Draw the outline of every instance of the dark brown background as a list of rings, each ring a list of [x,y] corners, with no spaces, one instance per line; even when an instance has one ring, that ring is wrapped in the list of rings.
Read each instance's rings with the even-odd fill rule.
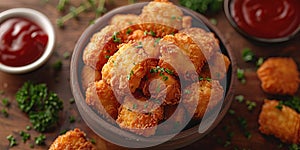
[[[46,146],[35,146],[35,149],[47,149],[53,141],[59,134],[60,131],[77,127],[86,132],[88,137],[96,140],[96,146],[100,149],[125,149],[105,141],[99,137],[89,129],[78,113],[76,104],[70,104],[69,99],[73,97],[71,92],[69,75],[70,71],[70,59],[63,59],[63,53],[67,51],[72,53],[75,45],[80,36],[94,17],[94,13],[90,12],[86,12],[79,15],[79,20],[73,19],[67,22],[65,28],[61,29],[55,26],[56,36],[56,43],[55,52],[46,65],[31,73],[20,75],[11,75],[0,71],[0,90],[4,91],[4,95],[0,95],[0,99],[5,98],[9,98],[11,104],[8,110],[9,116],[7,119],[0,113],[0,149],[9,149],[9,143],[6,137],[10,134],[17,138],[18,145],[10,149],[30,149],[29,144],[34,142],[34,138],[40,134],[33,130],[29,131],[31,135],[31,139],[24,144],[19,135],[19,131],[24,130],[26,126],[30,124],[28,117],[18,109],[14,96],[16,92],[22,85],[25,81],[30,80],[37,82],[47,83],[50,90],[58,93],[59,97],[64,100],[64,108],[59,125],[55,130],[45,133],[47,137]],[[248,111],[244,103],[239,103],[234,100],[231,107],[236,112],[235,116],[227,114],[221,123],[208,135],[204,138],[182,149],[232,149],[236,147],[248,149],[278,149],[280,143],[277,139],[267,136],[262,135],[259,131],[257,122],[262,103],[264,99],[270,96],[263,93],[260,87],[260,83],[256,75],[256,68],[254,64],[244,62],[241,57],[241,52],[243,48],[248,47],[252,49],[256,55],[261,57],[282,56],[293,57],[299,65],[300,63],[300,37],[288,42],[280,44],[273,44],[263,45],[252,42],[246,39],[235,31],[226,18],[223,10],[219,13],[214,15],[209,15],[207,19],[214,18],[218,21],[217,27],[221,32],[232,48],[236,58],[238,67],[245,69],[247,82],[244,85],[237,81],[235,89],[235,95],[243,94],[247,100],[256,101],[257,107],[252,111]],[[52,0],[48,2],[44,0],[15,0],[11,1],[5,0],[0,0],[0,12],[11,8],[22,7],[32,8],[42,12],[48,16],[53,25],[55,25],[56,19],[68,12],[57,12],[56,7],[58,0]],[[242,130],[238,124],[237,117],[245,117],[248,123],[248,129],[253,136],[249,139],[245,137]],[[106,6],[108,10],[124,5],[129,4],[124,0],[116,0],[108,2]],[[54,71],[51,65],[58,59],[63,60],[63,69],[60,71]],[[229,146],[223,146],[231,131],[234,135]],[[75,123],[69,123],[69,116],[73,116],[77,119]],[[71,5],[78,6],[81,1],[71,1]],[[4,108],[1,102],[0,109]]]

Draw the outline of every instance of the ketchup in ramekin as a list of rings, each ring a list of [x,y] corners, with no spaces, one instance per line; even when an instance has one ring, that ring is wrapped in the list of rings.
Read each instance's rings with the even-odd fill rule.
[[[232,0],[230,7],[231,11],[231,15],[233,19],[240,29],[250,35],[260,38],[271,39],[287,37],[293,34],[299,30],[300,26],[300,0]]]
[[[47,45],[48,40],[48,36],[38,25],[31,21],[27,19],[23,18],[10,18],[3,21],[0,25],[0,63],[9,66],[15,67],[24,66],[29,64],[35,61],[42,56],[44,52]]]

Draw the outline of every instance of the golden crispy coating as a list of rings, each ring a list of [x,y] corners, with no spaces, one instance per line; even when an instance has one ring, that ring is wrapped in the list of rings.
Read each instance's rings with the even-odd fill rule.
[[[170,2],[166,1],[153,1],[144,7],[140,16],[141,23],[141,27],[143,31],[153,31],[156,35],[158,37],[162,37],[169,34],[178,32],[182,27],[182,20],[183,14],[181,10],[175,5]]]
[[[124,102],[120,108],[118,117],[117,122],[120,127],[126,130],[128,130],[135,133],[139,135],[144,135],[142,136],[148,137],[155,134],[157,127],[159,121],[163,119],[163,109],[157,104],[155,102],[149,101],[136,100],[128,96],[129,97],[125,97]]]
[[[147,37],[135,42],[125,44],[121,47],[120,47],[119,51],[114,54],[104,66],[102,70],[102,79],[114,89],[116,88],[115,93],[117,97],[123,95],[129,94],[130,93],[134,93],[137,87],[139,87],[141,79],[144,77],[148,70],[148,66],[155,66],[157,63],[157,59],[152,58],[158,58],[159,50],[158,46],[154,46],[155,44],[155,39],[151,37]]]
[[[107,26],[104,28],[99,32],[94,34],[89,43],[86,47],[83,54],[83,60],[86,65],[90,66],[94,69],[97,70],[101,70],[103,66],[107,61],[109,57],[115,53],[116,50],[117,52],[117,47],[119,43],[113,41],[112,37],[117,28],[113,25],[109,25],[111,26]]]
[[[164,37],[159,43],[160,47],[160,51],[161,55],[160,59],[159,64],[160,67],[165,68],[171,70],[175,73],[174,74],[180,78],[187,80],[197,80],[198,78],[198,74],[194,64],[193,63],[190,59],[189,56],[185,55],[184,50],[183,50],[175,44],[174,43],[167,40],[166,41]]]
[[[86,139],[86,136],[84,132],[77,128],[76,128],[73,130],[69,131],[63,135],[58,136],[55,140],[51,145],[49,149],[50,150],[96,150],[96,148],[91,142]]]
[[[179,32],[179,33],[183,33],[187,35],[188,37],[192,39],[192,41],[196,43],[197,45],[201,50],[201,51],[204,55],[207,60],[209,60],[214,53],[216,53],[219,49],[220,51],[219,42],[212,32],[208,32],[200,28],[186,28],[188,29],[184,29],[180,31]]]
[[[101,80],[101,78],[102,76],[100,71],[95,70],[90,67],[85,65],[82,69],[81,78],[82,76],[82,84],[84,91],[87,89],[89,84],[95,81],[97,81]]]
[[[173,105],[178,104],[179,100],[181,96],[180,85],[179,81],[174,77],[172,72],[168,71],[166,72],[164,68],[162,68],[154,66],[150,69],[146,75],[145,79],[141,84],[141,88],[143,92],[143,94],[151,99],[155,99],[161,101],[163,101],[163,105]]]
[[[260,67],[257,71],[258,78],[262,81],[261,86],[264,91],[271,94],[292,95],[296,93],[298,89],[299,85],[299,74],[296,63],[295,62],[292,58],[273,57],[266,60]]]
[[[222,79],[226,76],[230,63],[230,62],[229,58],[225,55],[219,52],[216,52],[212,57],[209,63],[206,63],[202,69],[200,75],[198,76],[205,78],[209,78],[217,80],[221,80]]]
[[[190,16],[184,16],[182,19],[182,24],[183,22],[182,27],[185,28],[190,28],[192,25],[192,17]]]
[[[195,119],[201,119],[204,115],[207,110],[211,110],[214,106],[216,106],[223,97],[224,91],[222,87],[219,82],[220,81],[214,80],[209,81],[205,80],[202,80],[197,83],[193,83],[193,84],[185,88],[183,92],[183,103],[185,107],[189,114],[194,116],[192,117]]]
[[[167,35],[161,40],[163,41],[167,41],[172,43],[179,47],[180,50],[182,50],[182,53],[187,56],[188,56],[190,60],[191,60],[195,67],[197,72],[200,73],[200,72],[206,61],[206,59],[198,45],[186,34],[184,33],[178,33],[173,36],[171,35]]]
[[[121,28],[122,29],[130,26],[133,25],[140,23],[139,18],[137,15],[133,14],[118,14],[116,15],[115,15],[111,18],[110,23],[110,24],[115,25],[119,28]]]
[[[259,116],[259,120],[258,121],[260,125],[259,130],[263,133],[269,135],[273,135],[278,138],[283,142],[299,144],[300,142],[300,116],[297,112],[292,109],[288,107],[283,105],[281,111],[279,107],[278,109],[279,102],[275,100],[265,100],[265,102],[263,106],[262,105],[262,110]]]
[[[86,91],[86,103],[91,106],[95,108],[99,114],[100,114],[105,118],[111,122],[114,123],[114,120],[116,120],[118,113],[118,109],[120,105],[119,103],[114,95],[114,93],[109,85],[104,82],[102,81],[104,80],[99,80],[101,81],[97,81],[92,84],[91,83]]]

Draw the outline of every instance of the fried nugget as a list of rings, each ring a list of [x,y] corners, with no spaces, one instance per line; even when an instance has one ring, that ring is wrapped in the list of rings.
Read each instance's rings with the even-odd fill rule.
[[[224,92],[223,88],[220,84],[219,81],[215,80],[207,81],[208,80],[203,80],[196,83],[194,83],[184,89],[183,94],[183,103],[185,107],[189,114],[194,116],[192,117],[195,119],[201,119],[204,115],[207,110],[211,110],[214,107],[222,100]]]
[[[299,85],[299,73],[297,68],[297,64],[295,62],[292,58],[275,57],[267,59],[262,65],[261,65],[257,71],[258,78],[261,80],[261,86],[263,90],[267,93],[273,94],[288,95],[292,95],[296,93],[298,89]]]
[[[148,137],[155,134],[159,121],[163,119],[163,109],[157,104],[151,101],[143,100],[137,100],[131,97],[127,96],[126,98],[125,96],[124,102],[120,108],[119,110],[119,114],[116,122],[120,127],[121,128],[135,133],[139,135],[144,135],[142,136]]]
[[[97,81],[92,84],[91,83],[86,91],[86,103],[96,109],[99,114],[100,114],[111,123],[115,123],[116,118],[117,120],[118,110],[120,104],[114,95],[114,93],[109,85],[104,82],[102,81],[104,80],[99,80],[101,81]]]
[[[228,57],[225,55],[219,52],[216,52],[212,57],[210,61],[210,63],[206,63],[202,69],[200,74],[199,76],[203,78],[210,78],[215,80],[219,80],[223,79],[226,75],[230,64],[231,63]]]
[[[167,41],[172,43],[179,47],[179,48],[185,56],[186,55],[191,60],[195,67],[197,72],[200,73],[200,72],[206,61],[206,59],[202,52],[201,51],[200,47],[186,34],[184,33],[178,33],[173,36],[174,35],[167,35],[161,40],[163,41]],[[164,59],[163,57],[162,59]]]
[[[192,25],[192,17],[190,16],[184,16],[182,19],[182,28],[190,28]]]
[[[259,120],[258,121],[260,125],[259,130],[263,133],[269,135],[273,135],[281,140],[282,142],[299,144],[300,142],[300,116],[296,111],[292,109],[287,106],[282,105],[280,106],[279,102],[275,100],[266,100],[265,99],[263,107],[262,105],[262,110],[259,116]]]
[[[92,37],[90,41],[84,50],[83,56],[83,60],[86,65],[91,66],[93,69],[102,71],[101,70],[103,66],[107,61],[109,57],[113,55],[117,50],[117,46],[119,45],[119,42],[114,42],[113,39],[113,35],[116,34],[117,28],[117,27],[113,25],[109,25],[104,28],[99,32],[95,33]]]
[[[165,0],[166,1],[153,1],[151,2],[142,9],[142,13],[140,15],[141,24],[140,24],[143,31],[151,31],[155,33],[157,37],[162,37],[169,34],[176,33],[182,28],[182,23],[183,13],[180,8],[175,5],[172,3]]]
[[[114,54],[104,66],[102,70],[102,79],[114,89],[115,89],[115,93],[117,97],[123,95],[129,94],[130,93],[134,93],[137,87],[139,87],[141,79],[144,77],[148,70],[148,66],[153,66],[157,65],[157,59],[159,54],[159,50],[158,46],[155,46],[155,39],[151,37],[146,37],[144,39],[130,43],[125,44],[120,48],[118,52]]]
[[[216,52],[220,50],[219,43],[218,39],[215,37],[214,33],[205,31],[204,29],[198,28],[192,27],[194,28],[190,28],[184,29],[179,31],[179,33],[183,33],[187,35],[188,37],[192,39],[192,41],[196,43],[197,45],[201,50],[207,60],[209,60]]]
[[[116,15],[115,15],[111,18],[110,23],[111,25],[115,25],[119,28],[126,28],[132,25],[134,25],[140,23],[139,16],[134,14],[118,14]]]
[[[49,149],[50,150],[88,150],[96,150],[96,148],[91,142],[86,139],[86,136],[84,132],[77,128],[76,128],[73,130],[69,131],[63,135],[58,136],[55,140],[51,145]]]
[[[83,66],[81,74],[82,78],[82,86],[85,92],[86,88],[87,89],[89,84],[93,82],[101,80],[101,72],[93,69],[93,68],[90,67],[85,65],[86,66]]]
[[[198,75],[197,70],[195,66],[189,56],[184,53],[184,50],[183,50],[175,44],[174,43],[164,39],[161,39],[159,43],[160,47],[160,52],[161,54],[159,64],[160,67],[163,68],[170,70],[177,76],[179,76],[180,79],[185,80],[196,80],[198,79]]]
[[[168,71],[166,72],[164,68],[160,68],[159,66],[154,66],[149,70],[145,77],[145,79],[141,84],[141,88],[145,96],[150,97],[150,99],[154,99],[158,100],[163,101],[163,105],[173,105],[178,104],[181,96],[180,85],[179,81],[174,77],[172,72]]]

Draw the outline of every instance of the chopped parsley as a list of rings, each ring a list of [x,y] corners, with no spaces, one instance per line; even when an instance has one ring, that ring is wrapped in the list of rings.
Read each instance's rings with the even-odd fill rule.
[[[48,91],[46,84],[33,84],[33,83],[29,81],[24,83],[22,87],[17,91],[16,95],[16,99],[18,103],[19,108],[28,115],[29,115],[30,122],[32,123],[34,129],[40,132],[43,132],[55,125],[58,122],[59,118],[59,111],[63,109],[63,102],[57,95],[57,94],[50,91]]]
[[[26,128],[27,131],[31,130],[31,126],[27,125]]]
[[[62,69],[62,65],[63,65],[61,60],[56,60],[52,65],[52,66],[55,71],[60,71]]]
[[[105,55],[105,58],[108,59],[110,58],[110,55]]]
[[[245,71],[243,69],[237,68],[237,76],[238,80],[240,80],[242,84],[246,83],[245,75]]]
[[[292,97],[294,98],[284,101],[283,100],[283,104],[293,109],[299,113],[300,113],[300,98],[296,96]]]
[[[121,43],[121,39],[116,36],[120,33],[118,32],[114,32],[112,36],[113,40],[113,42],[117,43]]]
[[[35,144],[38,145],[44,145],[45,144],[46,136],[43,134],[38,135],[40,136],[35,137]]]
[[[190,94],[192,92],[189,90],[185,89],[184,92],[184,94]]]
[[[70,98],[69,101],[70,104],[72,104],[76,101],[75,100],[74,98]]]
[[[74,123],[76,121],[74,116],[69,116],[69,121],[70,123]]]
[[[264,60],[264,58],[260,57],[259,57],[256,63],[256,66],[259,67],[263,64]]]
[[[65,59],[69,59],[71,54],[69,51],[65,51],[63,54],[63,58]]]
[[[6,119],[9,115],[6,109],[3,108],[1,111],[1,112]]]
[[[90,141],[92,144],[96,144],[96,143],[95,139],[92,139],[91,137]]]
[[[162,78],[164,81],[168,80],[168,76],[162,76]]]
[[[217,25],[217,20],[215,18],[211,18],[210,21],[213,25]]]
[[[6,107],[7,107],[11,104],[10,103],[8,98],[3,98],[2,100],[2,104]]]
[[[283,101],[279,101],[278,105],[274,107],[280,110],[282,110],[283,106]]]
[[[131,28],[128,28],[126,32],[127,35],[131,34],[132,30]]]
[[[154,47],[160,43],[158,42],[162,39],[160,38],[156,38],[154,42]]]
[[[137,108],[137,104],[135,102],[132,106],[132,109],[136,109]]]
[[[213,81],[212,80],[211,78],[207,77],[204,78],[204,77],[199,76],[198,79],[200,81],[204,81],[205,80],[209,82]]]
[[[12,136],[14,135],[10,135],[5,138],[9,141],[9,146],[12,147],[16,145],[17,145],[16,139]]]
[[[167,68],[166,67],[165,72],[171,75],[173,75],[174,74],[172,70],[170,70]]]
[[[29,138],[30,140],[30,134],[26,132],[22,131],[20,131],[20,136],[22,137],[22,141],[25,143]]]
[[[232,109],[229,109],[228,112],[230,115],[234,115],[235,113],[236,112]]]
[[[244,48],[242,51],[242,55],[243,59],[245,62],[249,62],[253,60],[254,58],[254,54],[251,50],[250,48]]]
[[[138,48],[138,49],[141,48],[143,48],[142,42],[137,43],[140,44],[135,47]]]
[[[236,100],[241,103],[242,102],[244,101],[244,96],[242,95],[237,95],[236,97],[235,95],[235,100]]]
[[[250,112],[251,111],[256,107],[256,102],[255,102],[248,100],[246,102],[247,108]]]

